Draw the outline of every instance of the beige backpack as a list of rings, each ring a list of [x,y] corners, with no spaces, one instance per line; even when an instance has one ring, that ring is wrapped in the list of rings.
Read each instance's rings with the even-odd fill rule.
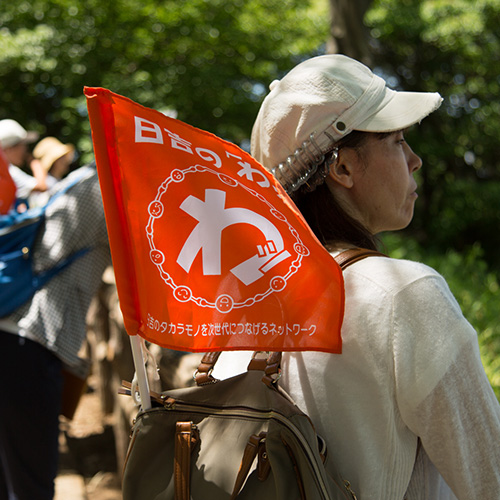
[[[134,425],[123,477],[123,500],[222,500],[226,499],[273,500],[321,499],[325,500],[356,499],[348,480],[337,474],[333,477],[326,472],[325,464],[328,459],[325,442],[317,435],[311,421],[279,386],[281,353],[277,352],[261,357],[262,353],[255,353],[245,373],[219,382],[210,375],[220,353],[209,353],[204,356],[196,374],[197,386],[173,390],[151,395],[153,408],[138,413]],[[349,251],[339,255],[337,261],[342,268],[374,252]]]

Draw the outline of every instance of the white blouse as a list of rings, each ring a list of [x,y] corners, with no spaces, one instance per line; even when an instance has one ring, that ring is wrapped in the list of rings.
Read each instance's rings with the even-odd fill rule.
[[[344,270],[346,309],[342,329],[343,353],[339,355],[314,352],[284,354],[281,384],[302,410],[310,416],[318,433],[327,440],[329,461],[351,484],[359,500],[467,500],[500,498],[500,406],[485,374],[480,358],[476,332],[466,320],[443,278],[431,268],[419,263],[382,257],[369,257]],[[213,374],[223,378],[247,367],[240,359],[249,353],[223,353]]]

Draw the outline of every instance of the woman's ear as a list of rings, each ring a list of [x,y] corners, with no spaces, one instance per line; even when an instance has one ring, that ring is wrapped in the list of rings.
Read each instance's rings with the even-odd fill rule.
[[[354,175],[356,164],[359,160],[358,154],[354,149],[348,148],[339,150],[337,159],[330,167],[328,179],[348,189],[352,188],[354,184]]]

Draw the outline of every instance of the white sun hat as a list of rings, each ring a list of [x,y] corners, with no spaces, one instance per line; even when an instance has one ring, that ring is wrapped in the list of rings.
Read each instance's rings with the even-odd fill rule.
[[[335,143],[353,130],[371,132],[390,132],[404,129],[419,122],[440,106],[442,99],[438,93],[396,91],[387,87],[385,80],[376,75],[365,65],[346,56],[336,54],[315,57],[301,63],[280,80],[275,80],[270,86],[270,92],[264,100],[252,130],[251,145],[252,155],[267,169],[271,171],[289,193],[296,191],[316,172],[317,166],[324,160],[324,154],[332,150]]]

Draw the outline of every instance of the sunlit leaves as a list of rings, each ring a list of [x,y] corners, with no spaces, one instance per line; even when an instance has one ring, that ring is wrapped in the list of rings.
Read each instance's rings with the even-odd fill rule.
[[[0,105],[0,117],[15,117],[24,124],[58,136],[64,131],[63,139],[75,142],[88,152],[88,124],[80,112],[83,103],[82,86],[102,86],[127,96],[149,107],[176,109],[180,119],[237,142],[247,139],[261,98],[270,81],[292,67],[297,61],[313,53],[325,42],[328,32],[328,4],[318,0],[186,0],[181,2],[150,0],[115,0],[111,2],[96,0],[33,0],[29,2],[0,2],[0,70],[3,101]],[[23,84],[16,87],[9,85],[13,81]]]
[[[424,168],[421,175],[422,183],[416,218],[412,227],[426,244],[463,248],[477,241],[482,243],[488,261],[500,265],[499,245],[500,208],[498,202],[500,179],[500,156],[498,152],[498,133],[500,126],[500,0],[374,0],[372,10],[365,16],[374,40],[376,60],[388,74],[392,73],[399,87],[410,90],[439,91],[445,100],[439,111],[425,120],[419,130],[411,136],[413,148],[424,157]],[[491,209],[486,208],[486,199],[491,205]]]

